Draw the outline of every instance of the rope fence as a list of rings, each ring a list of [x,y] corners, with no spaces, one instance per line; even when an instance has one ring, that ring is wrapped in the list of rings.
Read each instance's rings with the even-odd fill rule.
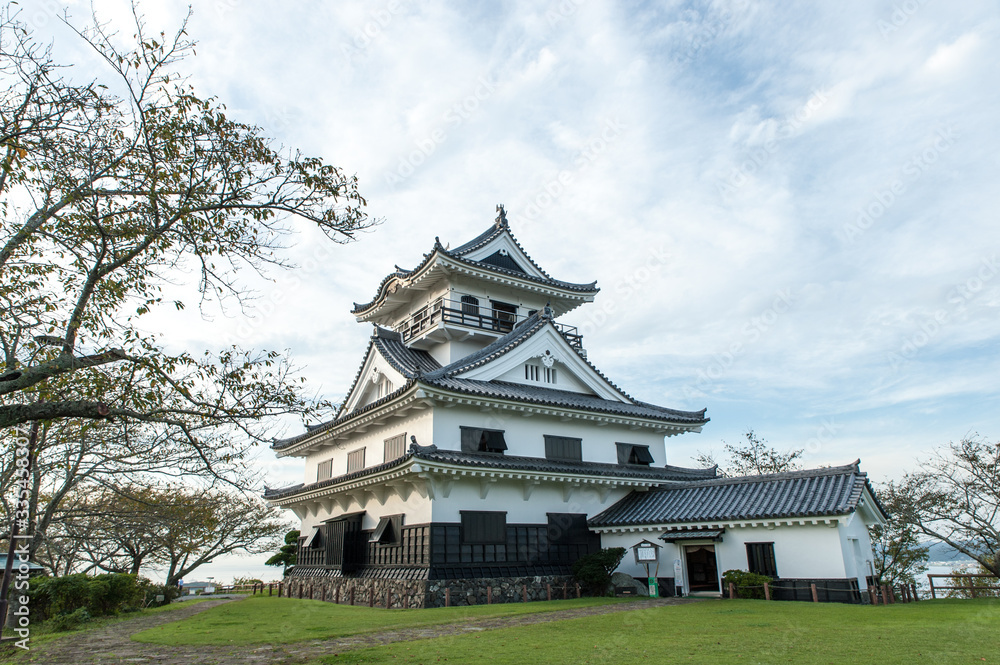
[[[916,584],[902,584],[900,585],[871,585],[867,589],[871,605],[915,602],[920,600]],[[728,598],[748,597],[742,594],[746,590],[762,590],[764,600],[775,600],[774,591],[787,591],[795,594],[803,590],[803,586],[784,586],[779,583],[765,583],[761,585],[744,585],[738,586],[730,582],[728,586]],[[831,587],[809,583],[809,589],[812,602],[820,602],[819,591],[825,591],[829,599],[829,592],[852,595],[860,601],[860,591],[856,589],[846,589],[842,587]],[[752,597],[761,597],[756,592]]]

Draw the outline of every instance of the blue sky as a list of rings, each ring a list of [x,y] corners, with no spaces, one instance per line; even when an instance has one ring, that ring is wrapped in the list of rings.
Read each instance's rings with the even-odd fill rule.
[[[358,174],[371,213],[385,222],[354,244],[324,249],[306,228],[291,251],[303,269],[255,285],[260,296],[249,317],[164,314],[159,323],[177,345],[199,350],[232,340],[259,347],[289,349],[317,392],[335,401],[348,389],[370,332],[349,315],[352,301],[366,302],[393,265],[414,266],[437,236],[454,247],[490,225],[497,202],[506,204],[514,232],[535,260],[558,279],[597,281],[603,289],[596,302],[566,317],[582,328],[591,360],[635,398],[709,413],[704,433],[667,440],[669,461],[686,465],[697,450],[718,451],[750,427],[778,448],[805,447],[810,465],[847,463],[859,457],[875,481],[898,476],[931,448],[973,433],[999,438],[1000,237],[995,196],[1000,147],[998,124],[1000,7],[992,2],[684,3],[510,2],[494,4],[438,2],[301,2],[282,7],[256,0],[196,1],[188,34],[199,42],[198,56],[182,64],[198,91],[224,100],[235,117],[261,125],[274,138]],[[85,78],[97,66],[53,18],[46,0],[27,18]],[[144,7],[149,25],[168,30],[178,24],[187,4],[166,0]],[[299,480],[300,465],[275,461],[263,450],[260,461],[274,485]],[[117,22],[127,18],[122,3],[99,1],[98,13]],[[83,22],[88,4],[78,3],[69,12]]]

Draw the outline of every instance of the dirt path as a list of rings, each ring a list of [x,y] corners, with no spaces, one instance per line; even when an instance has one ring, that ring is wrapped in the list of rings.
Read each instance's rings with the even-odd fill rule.
[[[83,632],[74,636],[48,643],[31,650],[28,662],[50,665],[121,665],[125,664],[174,665],[270,665],[299,663],[325,655],[394,642],[424,639],[612,613],[697,601],[674,599],[658,599],[510,617],[499,617],[433,626],[368,633],[327,640],[313,640],[282,645],[218,646],[168,646],[133,642],[128,636],[152,627],[183,619],[215,606],[231,601],[226,599],[198,603],[186,608],[123,622],[101,629]]]

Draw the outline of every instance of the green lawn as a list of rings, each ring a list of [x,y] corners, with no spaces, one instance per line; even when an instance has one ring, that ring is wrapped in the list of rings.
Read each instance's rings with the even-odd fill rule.
[[[1000,600],[929,601],[885,607],[737,600],[713,601],[612,614],[449,637],[391,644],[384,647],[354,651],[313,661],[310,665],[361,663],[469,663],[489,661],[490,665],[526,665],[536,663],[611,663],[618,665],[661,663],[846,663],[861,665],[872,663],[1000,663]]]
[[[99,628],[144,616],[177,610],[194,603],[213,600],[211,595],[199,598],[172,603],[161,607],[141,610],[140,612],[127,612],[112,616],[97,617],[73,630],[65,631],[57,631],[51,628],[47,622],[32,623],[29,645],[32,649],[51,640],[67,637],[84,630],[91,630]],[[0,653],[0,663],[18,662],[32,652],[7,646]],[[9,637],[12,633],[9,628],[4,630],[4,635]]]
[[[326,602],[273,597],[253,597],[210,609],[192,617],[144,631],[132,636],[135,641],[164,644],[212,645],[268,643],[273,644],[338,637],[365,632],[451,623],[472,619],[544,612],[618,602],[630,602],[624,599],[594,598],[429,609],[393,610],[335,604]]]

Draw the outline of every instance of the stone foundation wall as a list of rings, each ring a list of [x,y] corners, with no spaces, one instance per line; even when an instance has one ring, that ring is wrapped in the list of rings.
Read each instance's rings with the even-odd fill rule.
[[[366,606],[396,609],[438,607],[542,601],[549,599],[575,598],[584,591],[576,586],[571,576],[552,576],[484,578],[445,580],[406,580],[296,576],[286,578],[280,592],[282,596]]]
[[[441,580],[428,581],[426,607],[461,606],[485,604],[489,603],[496,604],[518,602],[548,601],[550,592],[553,600],[564,598],[574,598],[578,596],[576,586],[571,576],[554,576],[484,578]]]

